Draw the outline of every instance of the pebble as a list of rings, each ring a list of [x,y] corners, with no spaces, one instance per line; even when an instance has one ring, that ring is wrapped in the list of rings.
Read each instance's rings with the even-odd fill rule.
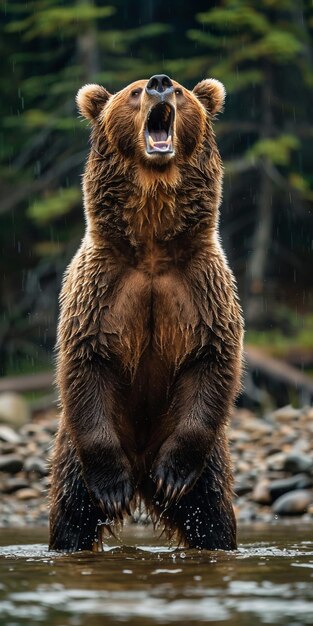
[[[256,484],[254,488],[251,496],[252,500],[260,504],[270,504],[272,499],[271,496],[269,488],[269,480],[267,479],[260,479]]]
[[[0,422],[6,423],[13,427],[13,428],[17,428],[28,422],[30,419],[30,410],[28,405],[25,399],[19,394],[11,392],[0,393]]]
[[[29,487],[29,483],[28,482],[25,478],[21,477],[11,477],[13,478],[8,478],[4,483],[2,489],[3,493],[9,494],[14,493],[19,490],[24,488],[28,488]]]
[[[275,421],[284,422],[289,422],[293,420],[298,420],[301,414],[301,409],[297,409],[292,407],[291,405],[287,405],[287,406],[280,408],[276,410],[272,413],[272,416]]]
[[[38,457],[33,457],[31,456],[25,460],[24,466],[24,470],[27,474],[32,472],[36,474],[41,476],[45,476],[49,473],[49,469],[46,462],[40,458]]]
[[[36,498],[39,496],[39,492],[37,490],[30,488],[21,488],[23,489],[19,489],[16,493],[16,497],[20,500],[27,500],[31,499]]]
[[[250,417],[251,418],[247,420],[245,424],[245,429],[251,436],[251,434],[256,437],[260,434],[264,435],[265,434],[271,434],[273,431],[273,426],[269,424],[263,420],[253,417],[254,418]]]
[[[241,479],[235,481],[234,487],[234,491],[237,496],[245,495],[246,494],[250,492],[251,492],[252,484],[250,479],[244,476],[240,478]]]
[[[0,442],[0,449],[3,455],[4,454],[15,453],[17,450],[16,445],[15,445],[11,443],[4,442]]]
[[[0,471],[15,474],[22,470],[24,464],[23,459],[19,456],[15,454],[7,454],[5,455],[0,455]]]
[[[273,510],[274,514],[282,516],[302,515],[307,511],[309,506],[313,503],[313,492],[306,490],[297,490],[285,494],[279,497],[275,502],[273,506]]]
[[[280,471],[284,469],[284,465],[286,457],[286,454],[283,452],[279,452],[275,454],[271,454],[266,460],[267,469],[271,471],[279,470]]]
[[[4,424],[0,424],[0,440],[7,443],[12,444],[16,444],[20,442],[20,438],[18,434],[17,434],[15,430],[9,426]]]
[[[294,490],[305,489],[312,487],[313,481],[308,475],[302,473],[286,478],[274,481],[270,483],[268,488],[271,501],[275,501],[281,496],[286,493]]]
[[[283,465],[284,470],[293,474],[296,474],[300,472],[310,473],[313,469],[313,458],[307,455],[294,453],[286,456]]]

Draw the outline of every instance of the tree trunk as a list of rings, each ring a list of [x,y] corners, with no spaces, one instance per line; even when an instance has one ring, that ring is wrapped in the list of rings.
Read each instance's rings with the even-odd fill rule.
[[[264,313],[264,303],[266,279],[266,270],[269,253],[271,239],[273,215],[272,214],[272,183],[262,166],[259,194],[257,221],[255,228],[252,245],[252,251],[248,261],[247,274],[248,287],[247,291],[246,314],[246,319],[249,325],[255,325],[262,320]]]
[[[272,195],[273,191],[272,186],[272,181],[268,175],[266,169],[267,160],[265,158],[261,164],[260,175],[260,183],[258,196],[256,222],[253,236],[251,253],[248,259],[246,279],[246,291],[245,314],[248,325],[257,325],[262,319],[264,315],[264,305],[266,272],[271,240],[273,217]],[[271,76],[268,66],[264,74],[264,79],[261,96],[262,102],[262,119],[260,131],[260,138],[264,139],[272,136],[272,114],[271,97],[272,93],[271,86]]]
[[[77,54],[79,62],[81,66],[81,80],[90,83],[95,79],[93,77],[100,72],[100,60],[96,34],[97,34],[97,28],[95,22],[90,21],[83,32],[80,33],[77,38]],[[86,0],[77,0],[78,5],[82,4],[86,5]],[[88,0],[88,5],[93,6],[94,4],[93,0]]]

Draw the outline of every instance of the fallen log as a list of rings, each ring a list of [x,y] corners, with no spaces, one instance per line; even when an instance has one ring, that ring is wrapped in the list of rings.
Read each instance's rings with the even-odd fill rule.
[[[296,391],[299,404],[310,404],[313,399],[313,379],[299,369],[289,364],[284,361],[270,356],[258,348],[251,346],[245,346],[246,375],[252,377],[256,387],[264,389],[281,405],[291,401]]]
[[[0,393],[7,392],[14,392],[21,393],[31,391],[36,391],[47,390],[53,386],[54,378],[54,374],[50,372],[40,373],[7,377],[0,378]]]

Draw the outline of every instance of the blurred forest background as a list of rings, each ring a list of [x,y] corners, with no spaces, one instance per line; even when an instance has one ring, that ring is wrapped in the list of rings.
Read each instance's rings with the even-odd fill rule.
[[[313,372],[313,322],[312,241],[313,175],[312,164],[313,130],[311,122],[313,106],[313,6],[311,0],[194,0],[188,3],[177,0],[35,0],[2,2],[1,73],[0,216],[1,269],[0,367],[2,376],[52,370],[59,292],[63,271],[79,244],[84,228],[80,182],[88,147],[88,125],[77,117],[75,94],[84,83],[97,82],[114,92],[134,80],[164,71],[190,89],[203,77],[216,77],[224,83],[228,94],[224,112],[215,125],[219,146],[225,166],[224,196],[221,211],[221,236],[231,265],[237,278],[247,326],[246,341],[268,356],[282,359],[290,364]]]

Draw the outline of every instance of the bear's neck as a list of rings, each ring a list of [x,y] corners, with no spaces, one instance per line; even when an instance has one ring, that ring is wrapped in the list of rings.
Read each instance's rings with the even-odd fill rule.
[[[120,239],[123,244],[129,243],[132,247],[152,246],[152,242],[168,242],[181,236],[193,238],[205,230],[214,233],[216,229],[221,184],[219,171],[204,171],[192,164],[187,164],[180,176],[175,164],[163,171],[149,170],[132,166],[127,166],[111,155],[109,159],[104,159],[91,151],[84,178],[84,191],[88,230],[89,234],[98,246],[110,239]]]

